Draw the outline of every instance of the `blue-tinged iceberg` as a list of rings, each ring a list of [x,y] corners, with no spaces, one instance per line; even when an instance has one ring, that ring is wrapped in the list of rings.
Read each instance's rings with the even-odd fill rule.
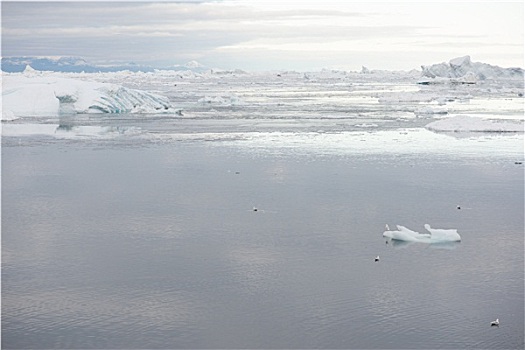
[[[176,112],[166,97],[153,93],[128,88],[115,84],[88,81],[46,73],[36,72],[29,67],[22,73],[3,74],[2,103],[2,120],[9,120],[20,117],[38,117],[42,116],[51,117],[65,114],[84,113],[172,113]]]
[[[428,224],[423,225],[428,232],[429,233],[420,233],[409,229],[403,226],[397,225],[397,230],[386,230],[383,234],[384,237],[396,240],[410,242],[433,243],[458,242],[461,241],[461,237],[456,229],[434,229]]]

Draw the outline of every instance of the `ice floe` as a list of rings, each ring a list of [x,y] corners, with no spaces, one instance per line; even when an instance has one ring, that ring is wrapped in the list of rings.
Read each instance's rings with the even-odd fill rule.
[[[387,230],[383,233],[383,237],[389,238],[395,240],[410,242],[430,243],[434,243],[457,242],[461,241],[461,237],[456,229],[437,229],[431,228],[431,226],[427,224],[423,225],[428,232],[429,233],[420,233],[409,229],[401,225],[397,225],[397,230]]]
[[[434,121],[426,125],[426,128],[433,131],[452,132],[524,132],[524,126],[523,121],[513,121],[493,120],[463,115],[459,115]]]

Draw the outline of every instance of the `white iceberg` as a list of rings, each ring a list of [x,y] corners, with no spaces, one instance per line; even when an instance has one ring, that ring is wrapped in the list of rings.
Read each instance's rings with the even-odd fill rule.
[[[131,89],[115,84],[87,81],[60,76],[56,74],[45,74],[34,71],[29,67],[22,73],[4,74],[2,78],[2,120],[12,120],[18,117],[55,117],[66,113],[70,114],[79,113],[155,113],[174,112],[170,103],[166,97],[149,92]]]
[[[459,234],[456,229],[434,229],[428,224],[423,225],[428,232],[429,233],[420,233],[409,229],[403,226],[397,225],[397,230],[387,230],[383,233],[383,237],[390,238],[390,239],[408,242],[434,243],[457,242],[462,241]]]
[[[472,62],[470,56],[464,56],[450,60],[448,64],[444,63],[434,64],[430,66],[422,66],[422,74],[419,83],[424,84],[446,83],[447,82],[465,84],[475,84],[478,80],[493,79],[523,79],[524,75],[523,69],[519,68],[504,68],[484,63]]]
[[[514,121],[516,122],[497,120],[490,120],[481,118],[462,115],[446,118],[434,121],[426,125],[427,130],[446,132],[524,132],[524,126],[523,121]]]

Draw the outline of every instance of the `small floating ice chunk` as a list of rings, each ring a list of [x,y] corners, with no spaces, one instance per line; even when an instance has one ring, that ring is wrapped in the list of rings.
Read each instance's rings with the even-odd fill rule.
[[[417,241],[421,238],[419,233],[415,231],[413,231],[403,226],[399,225],[397,225],[397,230],[388,230],[383,233],[383,236],[389,238],[396,240],[406,241],[410,242]]]
[[[388,230],[383,233],[383,236],[395,240],[410,242],[435,243],[450,242],[458,242],[462,240],[456,229],[435,229],[431,228],[428,224],[423,225],[429,233],[420,233],[409,229],[403,226],[397,225],[397,230]]]
[[[427,231],[429,231],[433,240],[441,241],[445,242],[450,241],[461,241],[461,238],[456,229],[433,229],[429,224],[425,224],[424,226]]]

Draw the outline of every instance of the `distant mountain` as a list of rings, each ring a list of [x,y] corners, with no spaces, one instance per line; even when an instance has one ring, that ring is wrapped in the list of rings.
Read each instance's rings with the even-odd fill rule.
[[[126,71],[139,72],[151,72],[155,70],[190,70],[200,72],[209,69],[195,61],[191,61],[184,65],[176,65],[169,67],[154,67],[132,63],[120,65],[97,65],[91,64],[82,58],[78,57],[32,57],[24,56],[22,57],[2,57],[1,62],[1,70],[5,72],[23,72],[27,65],[38,71],[73,72],[87,72],[85,73]]]
[[[183,65],[175,65],[167,67],[159,68],[157,69],[162,70],[176,70],[174,71],[181,70],[188,70],[199,73],[210,70],[210,68],[205,66],[200,63],[196,61],[192,60]]]
[[[3,57],[1,60],[1,69],[5,72],[22,72],[28,65],[38,71],[74,72],[84,72],[88,73],[99,72],[110,72],[126,70],[135,71],[143,71],[147,72],[155,70],[154,68],[146,66],[142,66],[134,64],[107,66],[94,65],[79,57]]]

